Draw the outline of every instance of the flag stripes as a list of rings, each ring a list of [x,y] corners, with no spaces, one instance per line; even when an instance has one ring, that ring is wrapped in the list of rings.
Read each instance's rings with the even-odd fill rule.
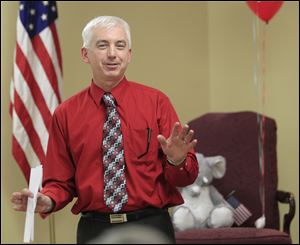
[[[19,15],[17,19],[17,37],[14,56],[13,77],[12,76],[10,96],[11,97],[10,114],[12,118],[12,131],[13,135],[12,152],[14,157],[25,176],[27,181],[29,181],[30,168],[40,165],[45,161],[49,132],[48,132],[53,112],[57,106],[62,100],[62,60],[60,47],[56,28],[57,10],[55,1],[20,1],[19,10]]]
[[[40,88],[31,69],[31,67],[26,57],[23,53],[21,49],[17,43],[16,48],[16,59],[15,57],[16,62],[14,66],[14,81],[19,81],[15,85],[16,91],[24,97],[25,96],[30,97],[24,101],[26,101],[29,103],[35,104],[42,116],[44,122],[47,126],[51,117],[51,112],[49,109],[43,93]],[[22,86],[22,88],[19,87]]]
[[[239,226],[245,222],[251,215],[251,214],[247,208],[242,204],[240,204],[234,211],[234,217],[235,223]]]
[[[232,195],[231,195],[226,199],[227,203],[229,203],[233,210],[234,214],[234,219],[235,223],[239,226],[243,224],[252,214],[245,206],[241,203]]]

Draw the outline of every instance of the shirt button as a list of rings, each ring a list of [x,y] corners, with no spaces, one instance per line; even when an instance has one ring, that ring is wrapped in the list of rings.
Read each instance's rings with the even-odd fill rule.
[[[182,172],[183,168],[183,167],[181,167],[180,169]]]

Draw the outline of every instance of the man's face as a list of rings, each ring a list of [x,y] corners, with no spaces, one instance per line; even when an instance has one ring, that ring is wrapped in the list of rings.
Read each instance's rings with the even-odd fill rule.
[[[123,77],[127,67],[130,62],[131,58],[131,49],[129,49],[128,42],[125,32],[121,27],[115,27],[108,29],[107,28],[95,27],[93,30],[92,38],[88,49],[83,48],[82,55],[85,62],[90,64],[92,69],[94,78],[99,82],[119,82]]]

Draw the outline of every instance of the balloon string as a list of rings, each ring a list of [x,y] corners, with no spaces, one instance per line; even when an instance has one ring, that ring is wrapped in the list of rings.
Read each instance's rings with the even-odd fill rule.
[[[262,211],[264,215],[265,213],[265,190],[264,186],[265,180],[265,148],[266,150],[265,139],[266,136],[265,131],[265,121],[266,123],[265,113],[264,108],[265,110],[266,92],[266,29],[266,25],[263,25],[262,32],[262,99],[262,108],[261,129],[261,140],[262,144],[261,147],[262,151],[261,162],[261,173],[262,177],[261,184],[261,192]]]
[[[266,71],[266,47],[265,43],[266,37],[265,28],[263,28],[262,33],[259,27],[259,20],[256,16],[253,23],[253,36],[254,48],[256,52],[254,70],[254,84],[256,88],[258,98],[258,102],[259,112],[257,113],[258,133],[259,133],[258,138],[259,167],[261,176],[259,188],[259,194],[262,207],[262,212],[265,216],[265,190],[264,186],[265,170],[265,156],[264,152],[265,146],[265,117],[264,108],[266,97],[265,77]]]

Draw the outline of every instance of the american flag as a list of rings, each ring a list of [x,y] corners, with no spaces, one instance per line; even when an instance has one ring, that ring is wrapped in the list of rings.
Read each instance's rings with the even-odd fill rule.
[[[234,220],[237,226],[239,226],[243,224],[252,214],[245,206],[241,203],[232,195],[230,195],[226,200],[231,206],[233,208],[234,216]]]
[[[19,165],[28,183],[29,181],[30,169],[44,163],[48,140],[48,131],[53,112],[62,99],[62,62],[61,53],[56,25],[58,15],[56,1],[20,1],[19,10],[19,14],[17,20],[17,35],[14,56],[13,74],[11,83],[10,94],[11,99],[10,108],[10,114],[12,118],[12,131],[13,135],[12,146],[12,152],[15,159]]]

